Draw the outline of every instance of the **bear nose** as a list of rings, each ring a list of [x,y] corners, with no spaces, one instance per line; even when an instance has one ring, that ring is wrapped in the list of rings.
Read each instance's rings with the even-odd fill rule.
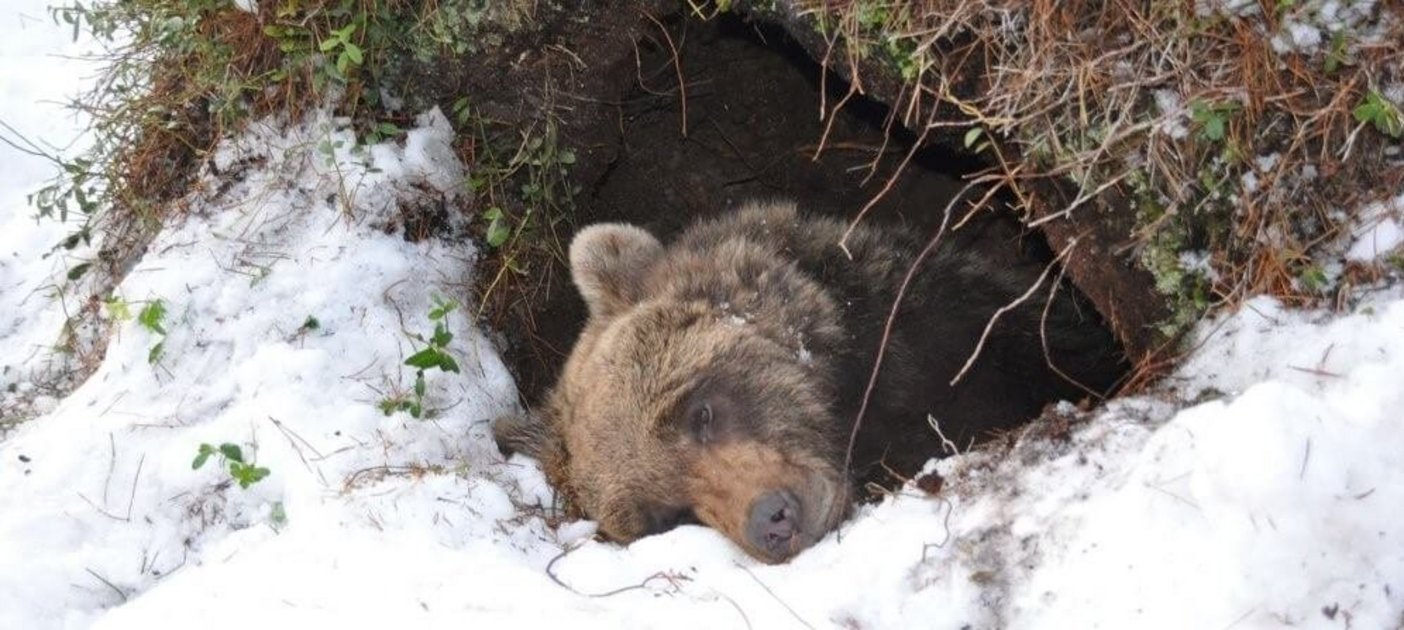
[[[753,501],[750,508],[746,531],[747,536],[752,546],[761,550],[774,560],[784,560],[792,555],[793,542],[799,532],[800,514],[799,502],[793,494],[786,490],[767,492]]]
[[[691,508],[663,505],[653,505],[646,507],[643,511],[646,522],[646,530],[645,535],[651,535],[665,532],[684,524],[693,524],[698,522]]]

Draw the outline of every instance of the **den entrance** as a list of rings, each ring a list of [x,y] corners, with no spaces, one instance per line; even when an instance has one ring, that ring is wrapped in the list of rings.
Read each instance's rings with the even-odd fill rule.
[[[898,224],[924,242],[939,224],[945,207],[964,185],[960,178],[985,166],[978,158],[950,150],[921,149],[901,168],[915,137],[890,119],[891,108],[862,97],[853,97],[832,120],[821,116],[821,102],[831,109],[850,88],[840,77],[829,74],[781,30],[727,17],[707,21],[677,20],[638,37],[616,77],[617,93],[589,101],[608,105],[608,134],[595,129],[584,136],[594,154],[611,156],[588,181],[579,181],[573,225],[563,230],[563,243],[577,227],[600,221],[623,221],[643,226],[666,241],[693,220],[730,209],[750,199],[794,199],[803,210],[852,220],[881,193],[863,220]],[[493,325],[505,338],[504,356],[517,381],[525,405],[536,405],[554,381],[584,321],[586,313],[562,257],[547,262],[550,281],[535,287],[529,300],[516,300]],[[1054,258],[1041,234],[1023,229],[1011,215],[986,212],[948,237],[943,247],[973,248],[1003,265],[1045,269]],[[1089,315],[1088,326],[1102,326],[1093,309],[1066,282],[1060,299],[1080,300]]]

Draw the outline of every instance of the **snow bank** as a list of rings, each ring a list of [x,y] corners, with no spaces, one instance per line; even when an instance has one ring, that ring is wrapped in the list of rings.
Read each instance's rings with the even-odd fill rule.
[[[415,245],[382,229],[405,197],[423,193],[425,182],[463,181],[453,162],[440,162],[451,131],[441,114],[431,112],[405,142],[406,150],[383,145],[358,158],[351,135],[326,118],[292,129],[260,125],[215,158],[225,174],[243,180],[197,204],[188,217],[165,230],[116,292],[132,313],[159,300],[167,309],[162,336],[131,321],[118,322],[106,359],[95,374],[50,414],[27,424],[0,448],[6,474],[0,476],[0,565],[25,568],[0,576],[0,628],[74,622],[141,592],[180,567],[203,563],[224,538],[254,539],[286,516],[289,532],[350,517],[325,514],[324,503],[351,483],[409,474],[426,484],[464,463],[485,459],[487,421],[516,403],[513,386],[498,358],[459,312],[449,316],[457,339],[452,347],[468,379],[429,374],[427,405],[445,410],[428,422],[380,413],[377,401],[410,389],[410,375],[398,364],[415,346],[408,333],[428,333],[432,294],[452,295],[468,278],[472,248],[433,241]],[[245,491],[233,485],[219,465],[190,470],[199,443],[237,443],[272,475]],[[458,487],[481,507],[506,501],[506,491],[485,478]]]
[[[1236,316],[1204,325],[1201,350],[1176,374],[1174,392],[1114,402],[1094,418],[1031,431],[1010,453],[973,453],[937,463],[946,487],[936,498],[912,488],[861,510],[842,529],[784,566],[759,566],[713,530],[688,526],[623,547],[593,540],[589,522],[549,528],[539,507],[550,494],[530,460],[502,460],[490,442],[488,421],[515,406],[512,386],[495,353],[459,313],[451,318],[463,375],[430,374],[429,404],[442,410],[433,421],[382,415],[375,403],[411,377],[398,364],[414,348],[407,331],[427,331],[432,295],[451,293],[471,272],[471,249],[434,240],[413,244],[383,230],[398,206],[461,167],[442,159],[448,123],[431,111],[404,142],[353,153],[354,140],[335,120],[317,119],[296,127],[260,126],[224,149],[216,162],[239,179],[164,233],[118,292],[129,301],[163,299],[170,311],[162,360],[147,363],[158,336],[130,321],[119,325],[107,359],[92,380],[0,447],[0,566],[18,568],[0,573],[0,627],[449,626],[564,623],[586,627],[1232,627],[1387,626],[1404,611],[1404,526],[1393,511],[1404,504],[1404,469],[1393,461],[1404,434],[1397,412],[1404,400],[1404,299],[1380,297],[1354,314],[1337,318],[1287,311],[1268,299],[1251,302]],[[244,491],[214,467],[190,470],[198,443],[239,442],[272,475]]]

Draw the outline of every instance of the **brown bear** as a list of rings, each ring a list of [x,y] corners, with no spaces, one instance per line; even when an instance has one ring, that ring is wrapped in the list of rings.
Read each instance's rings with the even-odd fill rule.
[[[948,385],[972,352],[991,315],[1032,286],[1041,268],[995,265],[973,254],[939,248],[924,263],[901,303],[849,468],[845,470],[849,438],[900,283],[917,255],[916,244],[897,229],[860,225],[840,249],[845,223],[801,215],[791,202],[758,203],[692,226],[668,246],[637,226],[598,223],[579,232],[570,246],[571,276],[589,308],[588,320],[545,404],[527,414],[499,419],[493,431],[504,452],[520,451],[540,459],[549,479],[578,511],[597,521],[603,534],[623,543],[694,520],[719,530],[750,554],[767,562],[782,562],[823,537],[846,516],[853,483],[883,469],[910,475],[942,449],[928,417],[936,419],[946,437],[965,447],[969,441],[1031,419],[1050,400],[1084,395],[1064,375],[1096,390],[1109,387],[1121,371],[1112,337],[1071,300],[1033,299],[999,319],[972,370],[954,387]]]

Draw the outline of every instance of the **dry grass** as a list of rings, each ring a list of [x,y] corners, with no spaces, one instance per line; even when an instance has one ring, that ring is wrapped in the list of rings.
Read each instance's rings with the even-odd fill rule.
[[[1278,53],[1270,40],[1286,19],[1305,19],[1305,8],[1260,1],[1256,15],[1197,14],[1195,2],[948,0],[898,2],[802,0],[791,9],[811,21],[828,42],[824,63],[845,73],[854,92],[883,91],[870,71],[877,63],[904,77],[880,96],[894,104],[893,121],[937,142],[982,149],[992,167],[980,178],[1013,191],[1026,224],[1037,227],[1079,213],[1134,213],[1134,229],[1115,245],[1152,273],[1175,310],[1175,320],[1163,323],[1170,337],[1212,306],[1236,303],[1249,294],[1271,294],[1294,304],[1342,303],[1338,290],[1321,286],[1319,254],[1339,237],[1352,209],[1400,191],[1404,168],[1388,151],[1399,143],[1351,114],[1369,92],[1404,82],[1404,10],[1398,3],[1381,3],[1374,21],[1356,25],[1377,31],[1369,38],[1348,31],[1310,53]],[[1178,258],[1183,252],[1205,252],[1210,272],[1187,269]]]

